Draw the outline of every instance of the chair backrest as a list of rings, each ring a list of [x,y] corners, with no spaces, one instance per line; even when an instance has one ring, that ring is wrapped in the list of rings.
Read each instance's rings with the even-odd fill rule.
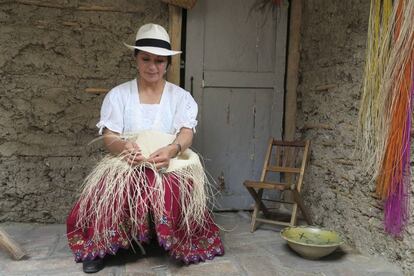
[[[302,185],[304,172],[309,156],[310,141],[306,140],[302,141],[282,141],[271,138],[269,141],[264,164],[260,181],[263,182],[272,182],[267,180],[271,173],[275,173],[280,174],[280,182],[290,186],[292,188],[296,187],[299,192]]]

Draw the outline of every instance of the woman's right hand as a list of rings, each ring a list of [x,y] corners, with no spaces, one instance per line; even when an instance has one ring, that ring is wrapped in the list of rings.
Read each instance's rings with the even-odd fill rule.
[[[103,129],[104,136],[103,138],[105,146],[109,152],[115,156],[122,155],[125,161],[132,165],[137,165],[145,160],[137,143],[126,140],[121,139],[119,133],[111,131],[107,128]]]
[[[146,159],[144,157],[142,154],[141,150],[138,145],[138,144],[135,143],[130,141],[126,141],[124,145],[124,149],[122,153],[123,157],[124,155],[124,160],[128,162],[128,164],[133,165],[137,165]]]

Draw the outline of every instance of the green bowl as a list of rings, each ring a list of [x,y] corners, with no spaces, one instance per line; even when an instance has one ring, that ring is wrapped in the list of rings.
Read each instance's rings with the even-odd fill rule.
[[[287,227],[281,231],[281,237],[286,240],[291,248],[302,256],[309,259],[318,259],[327,255],[333,252],[337,247],[343,243],[343,241],[337,232],[330,230],[326,230],[316,227],[307,226],[305,227],[300,226],[296,227]]]

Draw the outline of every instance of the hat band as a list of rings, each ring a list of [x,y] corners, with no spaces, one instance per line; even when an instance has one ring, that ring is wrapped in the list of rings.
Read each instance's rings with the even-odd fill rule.
[[[149,39],[140,39],[135,42],[135,46],[142,47],[155,47],[164,48],[170,50],[171,50],[171,46],[169,42],[163,40],[157,39],[151,39],[147,38]]]

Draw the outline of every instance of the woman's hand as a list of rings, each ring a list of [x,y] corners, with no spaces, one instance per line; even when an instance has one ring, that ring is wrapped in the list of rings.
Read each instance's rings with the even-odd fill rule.
[[[155,164],[155,165],[157,169],[168,168],[170,161],[170,159],[177,155],[177,147],[173,145],[169,145],[159,149],[150,155],[147,161]]]
[[[124,149],[122,153],[123,157],[124,155],[124,160],[128,162],[131,165],[137,165],[143,161],[145,160],[144,156],[142,155],[141,150],[138,145],[139,144],[133,143],[135,142],[126,141],[124,145]]]

